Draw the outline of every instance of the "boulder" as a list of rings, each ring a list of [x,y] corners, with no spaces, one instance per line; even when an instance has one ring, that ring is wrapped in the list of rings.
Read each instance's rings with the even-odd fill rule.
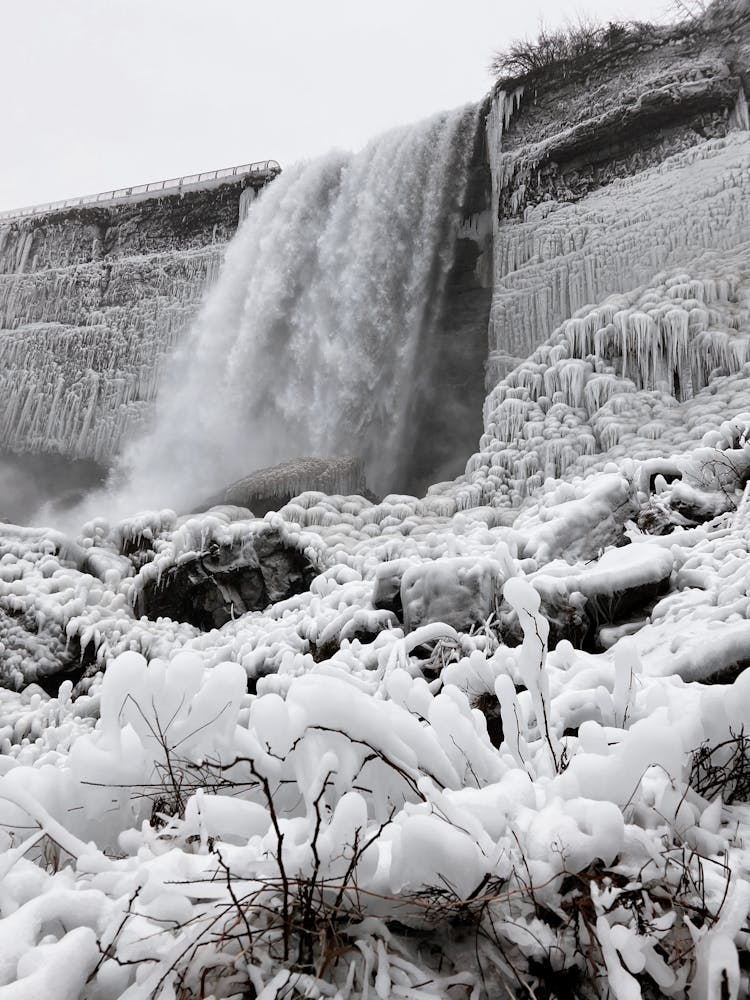
[[[247,612],[261,610],[270,605],[307,589],[316,572],[302,552],[284,543],[277,532],[269,530],[250,535],[234,545],[211,545],[204,551],[191,554],[166,570],[158,580],[149,580],[140,592],[136,605],[136,613],[150,618],[167,617],[192,624],[203,630],[217,628]]]
[[[402,574],[400,589],[405,628],[408,633],[427,623],[442,622],[461,632],[486,621],[495,608],[495,600],[505,579],[499,564],[493,560],[468,557],[454,557],[410,565]]]
[[[295,497],[307,491],[316,491],[328,494],[361,495],[374,499],[366,488],[363,468],[360,458],[301,458],[256,471],[230,485],[199,507],[200,512],[217,505],[226,505],[249,508],[255,516],[261,517],[269,511],[278,510]]]
[[[564,638],[583,648],[593,648],[599,628],[624,623],[637,618],[644,618],[657,598],[667,590],[675,559],[668,548],[649,543],[637,543],[609,550],[590,565],[573,567],[561,560],[550,563],[530,579],[541,597],[543,613],[550,623],[550,647]]]

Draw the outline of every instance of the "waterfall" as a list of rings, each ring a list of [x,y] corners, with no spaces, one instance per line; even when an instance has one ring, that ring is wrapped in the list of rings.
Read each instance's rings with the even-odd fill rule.
[[[356,154],[334,153],[284,171],[255,201],[228,250],[224,266],[187,338],[171,361],[148,433],[127,445],[109,486],[119,509],[158,505],[184,507],[255,469],[299,456],[359,455],[364,461],[369,486],[380,492],[401,490],[417,443],[409,436],[432,370],[430,334],[438,316],[461,219],[461,206],[479,120],[478,108],[469,107],[382,135]]]

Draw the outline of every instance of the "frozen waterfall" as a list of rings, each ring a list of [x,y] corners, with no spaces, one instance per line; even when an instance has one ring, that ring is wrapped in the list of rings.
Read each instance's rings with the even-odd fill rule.
[[[157,504],[185,507],[254,469],[299,456],[361,455],[370,487],[381,492],[409,488],[405,473],[419,444],[411,433],[420,406],[425,406],[435,359],[429,337],[438,317],[461,220],[461,207],[479,122],[478,108],[470,107],[389,132],[355,154],[334,153],[287,170],[257,200],[227,252],[224,268],[190,333],[171,362],[148,434],[128,445],[109,486],[118,510]]]

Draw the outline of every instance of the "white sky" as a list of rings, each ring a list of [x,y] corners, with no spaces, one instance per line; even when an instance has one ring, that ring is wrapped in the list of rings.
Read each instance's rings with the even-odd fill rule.
[[[267,158],[277,158],[283,166],[339,146],[354,149],[379,132],[482,97],[492,84],[487,69],[493,52],[515,37],[535,34],[540,18],[554,26],[583,8],[576,0],[451,0],[0,0],[0,209],[32,204]],[[588,7],[602,20],[618,17],[662,20],[667,0],[597,0]]]

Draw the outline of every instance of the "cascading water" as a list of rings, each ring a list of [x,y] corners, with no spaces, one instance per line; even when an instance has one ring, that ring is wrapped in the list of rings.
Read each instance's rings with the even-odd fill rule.
[[[286,171],[257,199],[229,249],[224,267],[186,341],[170,365],[149,434],[128,446],[109,486],[118,511],[159,504],[184,507],[254,469],[302,455],[361,455],[370,487],[381,492],[408,487],[406,472],[416,445],[409,432],[432,372],[429,335],[438,315],[453,253],[479,118],[478,108],[466,108],[381,136],[356,155],[334,153]]]

